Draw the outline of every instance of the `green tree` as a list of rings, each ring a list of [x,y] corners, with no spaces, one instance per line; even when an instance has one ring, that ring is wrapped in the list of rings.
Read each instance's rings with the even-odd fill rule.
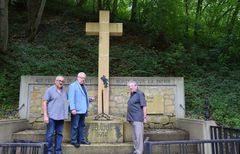
[[[131,16],[130,20],[132,21],[136,21],[137,15],[137,10],[138,6],[137,8],[138,2],[137,0],[132,0],[131,11]]]
[[[0,52],[3,52],[7,50],[8,40],[8,0],[0,0]]]
[[[200,34],[197,33],[199,33],[198,30],[198,26],[199,28],[198,24],[201,22],[199,21],[201,17],[203,4],[203,0],[198,0],[197,3],[195,17],[195,21],[194,32],[194,36],[196,40],[198,38],[196,37]]]
[[[47,0],[28,0],[27,4],[28,8],[28,27],[27,31],[28,35],[28,40],[30,41],[34,40],[35,37],[37,33],[39,25],[41,21],[42,16],[44,9],[46,1]]]
[[[238,19],[240,8],[240,0],[238,0],[235,5],[231,16],[230,19],[230,21],[228,25],[228,36],[231,36],[233,32],[234,26],[235,26]]]
[[[183,16],[184,10],[183,3],[177,0],[172,0],[170,1],[150,1],[147,3],[145,3],[144,9],[142,13],[144,14],[145,28],[151,31],[152,36],[156,39],[160,36],[162,37],[165,36],[166,40],[177,40],[182,38],[183,34],[185,28],[184,27],[185,25]]]

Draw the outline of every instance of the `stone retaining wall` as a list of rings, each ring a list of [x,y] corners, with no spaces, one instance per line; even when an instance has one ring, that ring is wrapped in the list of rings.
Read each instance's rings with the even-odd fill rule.
[[[0,120],[0,142],[8,142],[12,140],[12,135],[15,131],[16,132],[27,129],[28,127],[29,129],[29,125],[27,120]]]

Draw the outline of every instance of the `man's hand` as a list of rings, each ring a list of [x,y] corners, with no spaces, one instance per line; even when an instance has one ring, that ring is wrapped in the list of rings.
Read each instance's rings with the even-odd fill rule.
[[[144,123],[147,123],[147,117],[144,117]]]
[[[48,124],[49,122],[49,117],[46,115],[44,115],[44,119],[43,119],[45,124]]]
[[[47,111],[47,101],[45,100],[44,99],[42,103],[43,115],[44,115],[43,118],[44,123],[48,124],[49,123],[49,119]]]
[[[71,114],[76,115],[76,110],[74,108],[72,111],[71,109]]]
[[[93,102],[95,99],[95,97],[89,97],[89,102]]]

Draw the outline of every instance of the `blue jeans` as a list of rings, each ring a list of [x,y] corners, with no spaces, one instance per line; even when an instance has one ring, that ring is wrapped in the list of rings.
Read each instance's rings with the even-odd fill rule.
[[[77,114],[75,115],[71,114],[71,143],[75,144],[76,143],[80,143],[80,142],[85,140],[85,118],[86,114]]]
[[[55,144],[54,151],[55,149],[55,154],[62,154],[62,150],[61,146],[63,137],[63,133],[62,135],[64,124],[64,120],[54,120],[50,118],[49,119],[49,123],[47,124],[46,137],[46,142],[48,142],[48,154],[52,154],[53,145],[52,140],[54,133],[55,130]]]

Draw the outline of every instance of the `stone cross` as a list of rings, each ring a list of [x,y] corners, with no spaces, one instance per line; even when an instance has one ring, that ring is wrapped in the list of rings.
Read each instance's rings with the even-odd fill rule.
[[[101,113],[109,114],[109,86],[104,83],[102,79],[104,78],[108,80],[109,82],[109,36],[121,36],[122,34],[122,30],[123,28],[122,23],[109,23],[109,11],[100,11],[99,16],[99,23],[92,23],[90,22],[86,23],[86,34],[89,35],[99,35],[99,49],[98,70],[98,114],[103,114]]]

